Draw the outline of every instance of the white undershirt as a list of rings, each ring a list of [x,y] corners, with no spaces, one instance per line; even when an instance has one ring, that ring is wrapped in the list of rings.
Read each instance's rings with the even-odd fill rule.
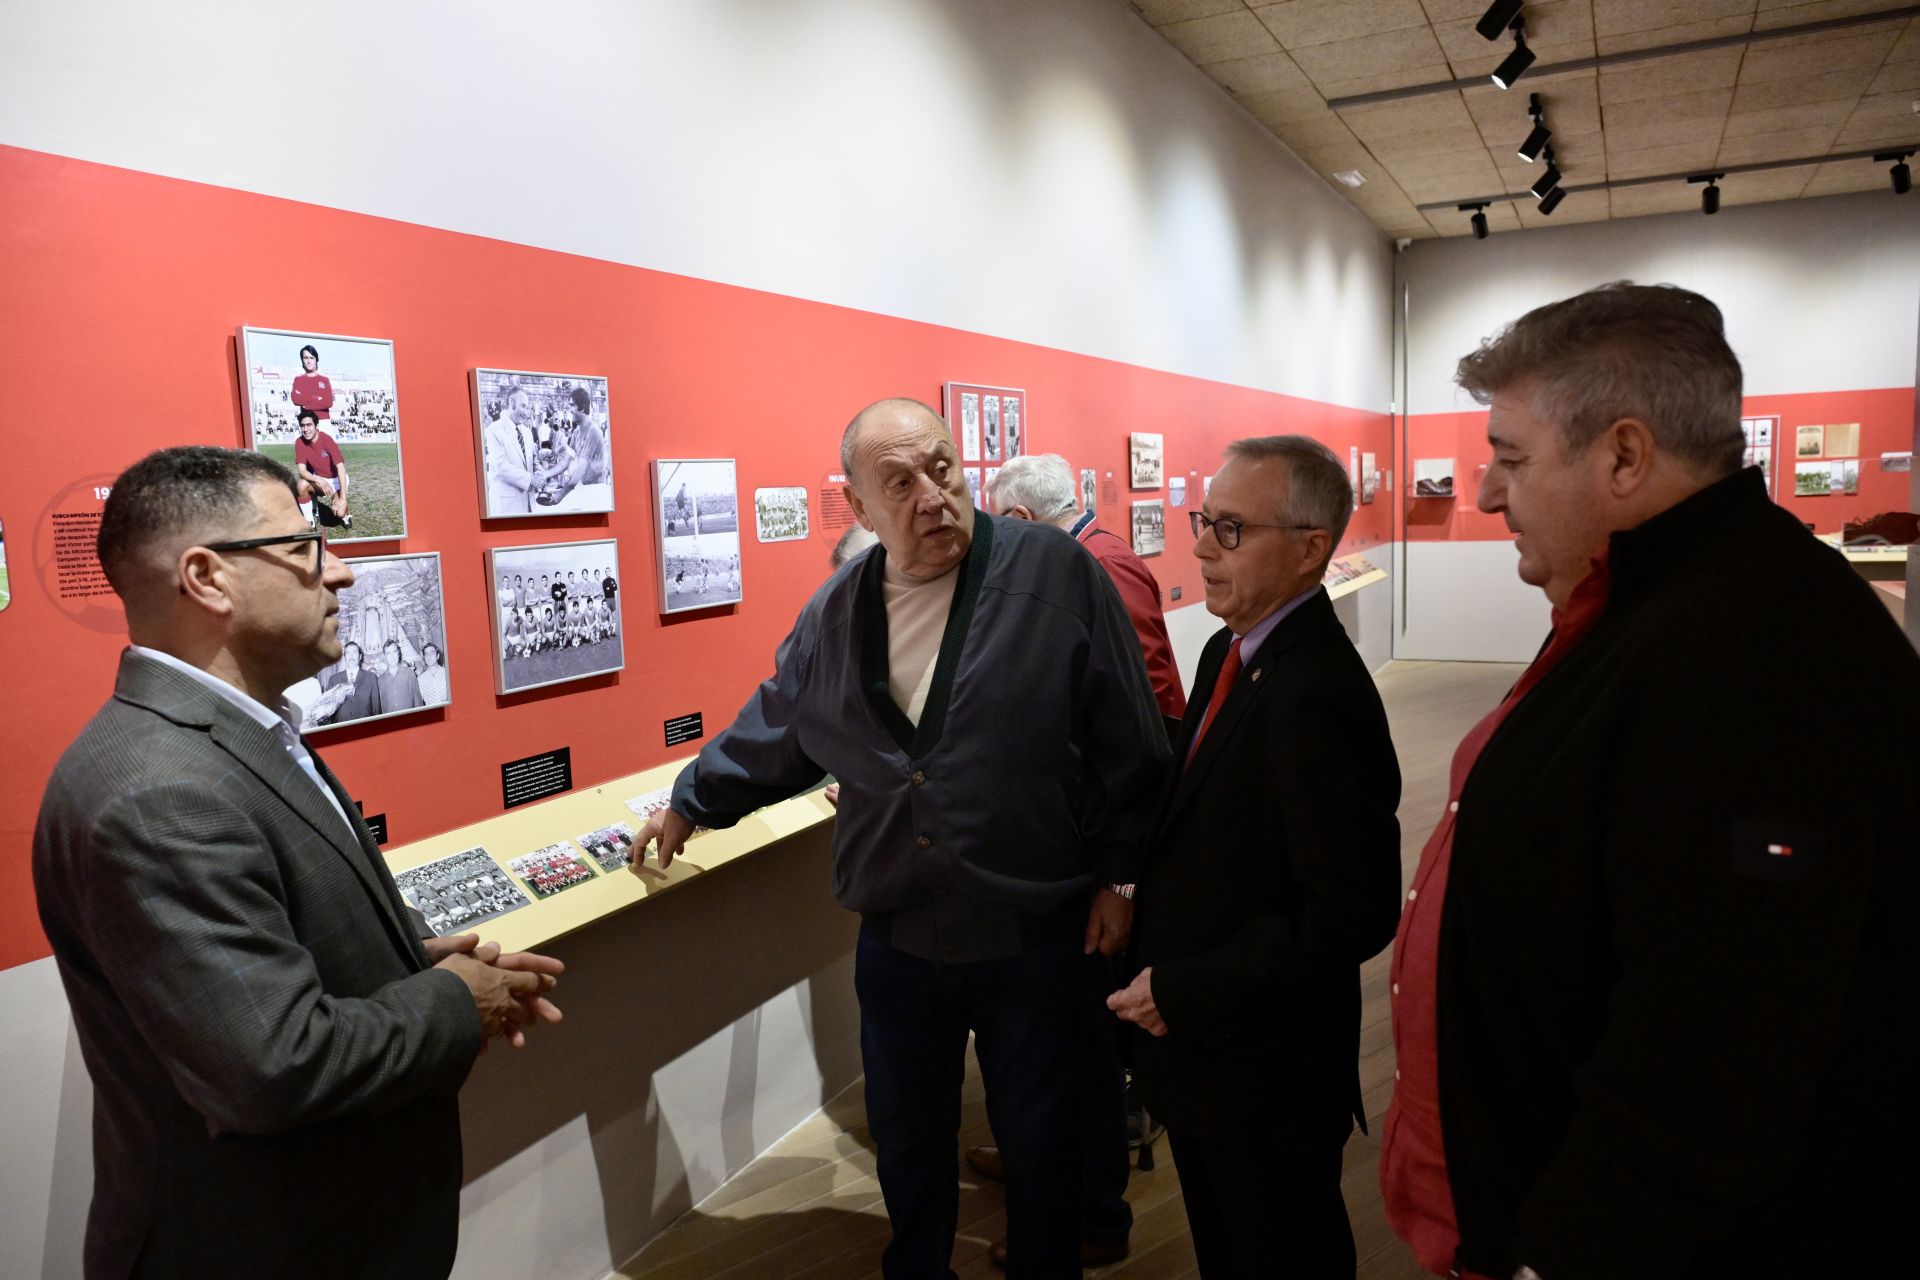
[[[916,728],[927,700],[940,646],[958,582],[957,566],[937,579],[923,581],[900,574],[889,561],[882,583],[888,626],[889,693]]]

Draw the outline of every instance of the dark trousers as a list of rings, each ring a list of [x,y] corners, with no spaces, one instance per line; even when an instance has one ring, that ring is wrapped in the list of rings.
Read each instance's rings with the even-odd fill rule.
[[[1356,1273],[1355,1245],[1341,1191],[1342,1151],[1352,1123],[1323,1124],[1314,1129],[1263,1123],[1260,1115],[1248,1114],[1245,1125],[1223,1135],[1199,1138],[1168,1130],[1201,1275],[1207,1280],[1352,1280]]]
[[[862,1016],[861,1037],[868,1122],[876,1144],[878,1175],[894,1234],[882,1258],[886,1280],[944,1280],[949,1277],[958,1203],[958,1126],[967,1034],[972,1029],[991,1122],[1005,1161],[1009,1273],[1016,1280],[1077,1280],[1082,1184],[1080,1068],[1087,1040],[1087,970],[1079,930],[1064,928],[1067,919],[1009,959],[963,964],[939,964],[909,955],[886,942],[883,926],[863,922],[857,946],[855,983]]]
[[[1130,1173],[1127,1140],[1125,1064],[1122,1055],[1121,1024],[1104,1002],[1120,984],[1114,978],[1112,962],[1098,954],[1087,959],[1091,996],[1089,1012],[1092,1021],[1079,1089],[1082,1104],[1083,1192],[1082,1236],[1086,1241],[1106,1245],[1124,1244],[1130,1236],[1133,1216],[1125,1197]]]

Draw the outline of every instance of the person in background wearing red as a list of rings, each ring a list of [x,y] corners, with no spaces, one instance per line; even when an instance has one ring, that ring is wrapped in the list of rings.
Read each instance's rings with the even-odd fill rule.
[[[341,449],[332,436],[320,430],[314,409],[302,408],[298,414],[300,433],[294,444],[294,469],[298,479],[300,510],[314,528],[316,522],[315,501],[327,508],[345,529],[352,530],[352,519],[348,509],[348,477]]]
[[[1390,982],[1398,1070],[1380,1161],[1387,1219],[1435,1274],[1572,1280],[1871,1275],[1909,1252],[1914,1112],[1895,1100],[1913,1065],[1902,1017],[1913,975],[1911,914],[1920,846],[1920,658],[1851,568],[1769,498],[1759,471],[1742,467],[1742,372],[1714,303],[1684,289],[1621,282],[1531,311],[1459,363],[1457,382],[1489,410],[1491,458],[1477,501],[1515,531],[1519,576],[1552,601],[1553,631],[1512,692],[1464,739],[1453,760],[1448,804],[1423,853],[1399,923]],[[1846,779],[1844,745],[1862,732],[1838,722],[1830,704],[1777,685],[1785,656],[1840,653],[1871,695],[1872,778]]]
[[[328,422],[335,398],[328,376],[318,372],[319,358],[316,346],[309,344],[301,348],[299,354],[304,372],[294,378],[291,399],[296,408],[311,410],[319,421]]]

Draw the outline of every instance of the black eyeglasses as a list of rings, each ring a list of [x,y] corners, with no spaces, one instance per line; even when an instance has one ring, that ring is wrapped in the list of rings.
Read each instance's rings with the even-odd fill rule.
[[[291,534],[204,544],[205,549],[220,552],[252,550],[272,546],[306,542],[312,543],[314,547],[313,567],[318,570],[323,566],[326,553],[326,536],[323,530],[314,529]]]
[[[1297,524],[1262,524],[1225,517],[1213,519],[1198,511],[1190,511],[1189,516],[1193,536],[1197,539],[1211,527],[1222,549],[1232,550],[1237,548],[1241,540],[1241,533],[1244,528],[1269,528],[1298,531],[1315,529],[1320,526]]]

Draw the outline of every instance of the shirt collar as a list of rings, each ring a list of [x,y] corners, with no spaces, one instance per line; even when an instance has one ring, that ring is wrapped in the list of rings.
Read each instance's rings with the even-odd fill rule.
[[[1257,650],[1278,626],[1285,619],[1318,590],[1318,584],[1314,584],[1287,601],[1239,637],[1242,665],[1251,663]]]
[[[1096,513],[1092,510],[1087,510],[1067,529],[1069,533],[1077,539],[1086,528],[1094,521]]]
[[[270,708],[231,684],[169,653],[135,644],[130,646],[132,652],[182,673],[230,702],[261,727],[277,733],[284,729],[291,729],[297,737],[300,714],[283,695],[278,701],[278,708]]]

